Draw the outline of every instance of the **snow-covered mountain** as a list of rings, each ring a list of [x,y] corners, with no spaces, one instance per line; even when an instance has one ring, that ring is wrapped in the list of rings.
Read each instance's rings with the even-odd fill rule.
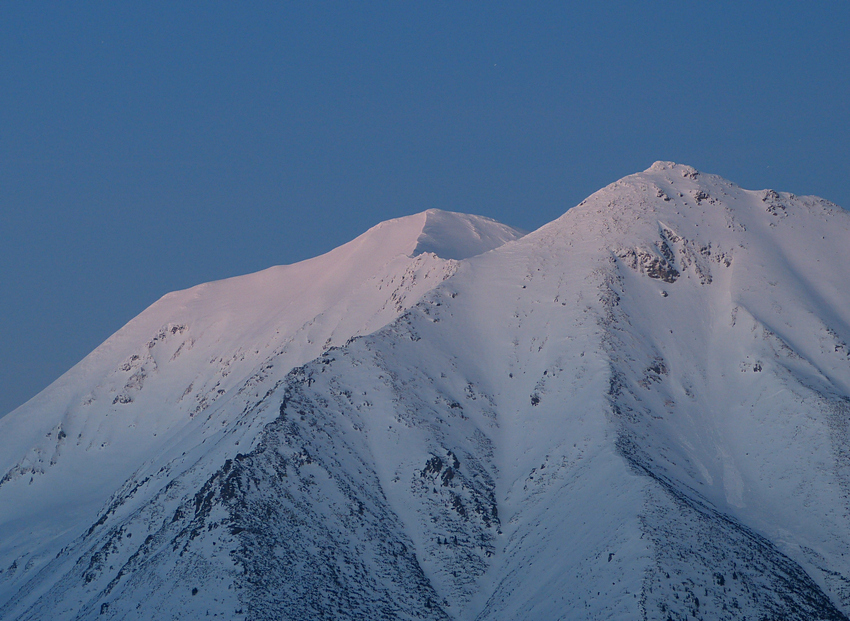
[[[604,188],[555,221],[528,235],[484,218],[434,210],[385,223],[320,258],[166,295],[32,401],[0,420],[0,619],[128,619],[217,617],[231,619],[846,619],[850,609],[850,266],[850,213],[821,199],[746,189],[686,166],[662,162]]]

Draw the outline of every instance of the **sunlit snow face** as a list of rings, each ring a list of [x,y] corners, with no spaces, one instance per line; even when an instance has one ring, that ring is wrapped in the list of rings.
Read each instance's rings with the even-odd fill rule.
[[[382,223],[346,245],[314,259],[169,294],[137,317],[35,400],[0,421],[0,605],[14,617],[61,618],[69,601],[89,615],[156,615],[164,607],[190,617],[203,610],[231,618],[259,608],[304,619],[333,593],[340,614],[478,618],[631,617],[649,609],[716,619],[733,610],[755,617],[778,611],[790,618],[840,618],[840,576],[850,537],[841,513],[848,474],[842,458],[847,439],[848,350],[846,213],[820,200],[767,191],[750,192],[686,166],[660,163],[602,189],[557,220],[526,236],[487,219],[436,211]]]

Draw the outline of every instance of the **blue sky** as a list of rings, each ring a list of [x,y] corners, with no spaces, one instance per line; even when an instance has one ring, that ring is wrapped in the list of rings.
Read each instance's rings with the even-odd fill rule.
[[[820,195],[850,207],[850,2],[778,2],[610,2],[604,3],[394,2],[216,3],[19,2],[0,5],[0,415],[33,396],[135,315],[168,291],[307,258],[347,241],[379,221],[433,207],[482,214],[530,230],[554,219],[594,190],[663,158],[728,177],[742,186]]]

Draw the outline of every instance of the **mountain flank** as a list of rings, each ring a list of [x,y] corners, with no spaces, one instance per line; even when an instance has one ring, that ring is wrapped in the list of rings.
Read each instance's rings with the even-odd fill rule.
[[[428,619],[480,621],[522,619],[752,619],[846,620],[850,609],[850,345],[850,214],[828,201],[770,190],[752,191],[684,165],[661,162],[603,188],[553,222],[527,234],[485,218],[435,210],[386,222],[319,258],[171,293],[146,310],[33,400],[0,420],[0,619]]]

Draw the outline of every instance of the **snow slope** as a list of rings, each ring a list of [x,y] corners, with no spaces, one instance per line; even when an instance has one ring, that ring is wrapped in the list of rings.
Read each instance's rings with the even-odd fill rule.
[[[274,267],[255,274],[210,283],[167,295],[129,323],[74,368],[25,405],[0,420],[0,567],[23,565],[33,571],[96,519],[100,508],[116,490],[203,443],[227,426],[245,405],[261,397],[270,373],[282,374],[359,334],[369,333],[390,322],[458,268],[448,256],[464,258],[521,236],[521,232],[482,217],[431,210],[419,214],[381,223],[354,240],[322,256],[293,265]],[[7,571],[2,589],[17,588],[17,580]],[[263,424],[259,417],[248,425],[255,430]]]
[[[0,421],[0,454],[5,475],[0,489],[0,619],[213,617],[261,619],[846,619],[850,608],[850,302],[845,265],[850,264],[850,214],[822,199],[741,188],[686,166],[660,162],[604,188],[555,221],[526,236],[487,220],[435,211],[385,223],[322,258],[165,296],[37,398]]]

